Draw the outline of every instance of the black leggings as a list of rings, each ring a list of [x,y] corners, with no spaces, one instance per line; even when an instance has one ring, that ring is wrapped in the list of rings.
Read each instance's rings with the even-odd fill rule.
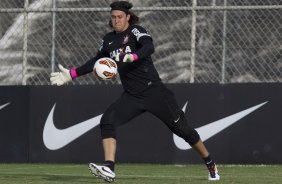
[[[128,122],[132,119],[141,114],[147,111],[158,117],[161,121],[165,123],[170,130],[177,135],[182,138],[191,145],[193,145],[199,141],[199,136],[195,129],[189,126],[186,118],[183,111],[179,107],[176,101],[173,93],[168,89],[167,89],[163,83],[159,82],[160,83],[153,83],[151,86],[141,93],[137,95],[132,95],[125,92],[121,95],[121,97],[108,108],[103,115],[100,123],[101,133],[103,139],[108,138],[116,138],[116,128]]]

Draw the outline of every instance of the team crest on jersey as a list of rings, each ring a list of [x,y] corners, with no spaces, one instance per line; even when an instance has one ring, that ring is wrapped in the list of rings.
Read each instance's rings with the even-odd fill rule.
[[[129,35],[126,35],[123,40],[122,44],[127,44],[129,40]]]

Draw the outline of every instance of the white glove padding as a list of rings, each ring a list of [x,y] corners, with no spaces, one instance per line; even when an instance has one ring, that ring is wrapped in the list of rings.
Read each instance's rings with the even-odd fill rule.
[[[72,78],[70,74],[70,71],[62,66],[62,65],[59,64],[58,66],[61,72],[55,72],[51,73],[51,75],[50,80],[52,85],[55,85],[60,86],[69,82],[72,81]]]
[[[134,55],[129,53],[118,53],[115,58],[116,61],[118,62],[122,61],[123,62],[133,62],[134,60]]]

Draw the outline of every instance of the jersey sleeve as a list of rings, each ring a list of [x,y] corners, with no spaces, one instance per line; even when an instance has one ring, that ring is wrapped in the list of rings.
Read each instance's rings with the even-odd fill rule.
[[[141,46],[141,48],[136,51],[135,54],[137,54],[139,60],[151,55],[152,54],[154,53],[154,48],[153,41],[151,36],[147,31],[146,29],[140,26],[137,26],[132,29],[132,32],[135,37],[137,41]]]
[[[81,66],[77,68],[76,69],[76,74],[79,76],[81,76],[89,73],[93,71],[93,69],[95,62],[99,59],[103,57],[105,57],[105,53],[103,45],[104,41],[102,39],[102,43],[95,57],[94,57],[89,60],[84,64]]]
[[[152,39],[151,36],[146,29],[141,26],[139,26],[135,25],[131,32],[132,32],[138,42],[140,41],[140,39],[144,38],[148,38]]]

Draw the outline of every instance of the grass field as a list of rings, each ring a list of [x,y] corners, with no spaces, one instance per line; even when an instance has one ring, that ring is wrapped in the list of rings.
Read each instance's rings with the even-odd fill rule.
[[[223,184],[221,183],[236,184],[278,184],[282,183],[282,165],[218,165],[221,177],[221,181],[207,181],[207,169],[202,165],[162,165],[140,164],[120,164],[116,166],[117,179],[116,179],[115,183],[122,184],[185,184],[189,183],[198,184],[212,183]],[[74,184],[107,183],[99,179],[92,176],[88,170],[87,165],[75,164],[0,164],[0,184]]]

